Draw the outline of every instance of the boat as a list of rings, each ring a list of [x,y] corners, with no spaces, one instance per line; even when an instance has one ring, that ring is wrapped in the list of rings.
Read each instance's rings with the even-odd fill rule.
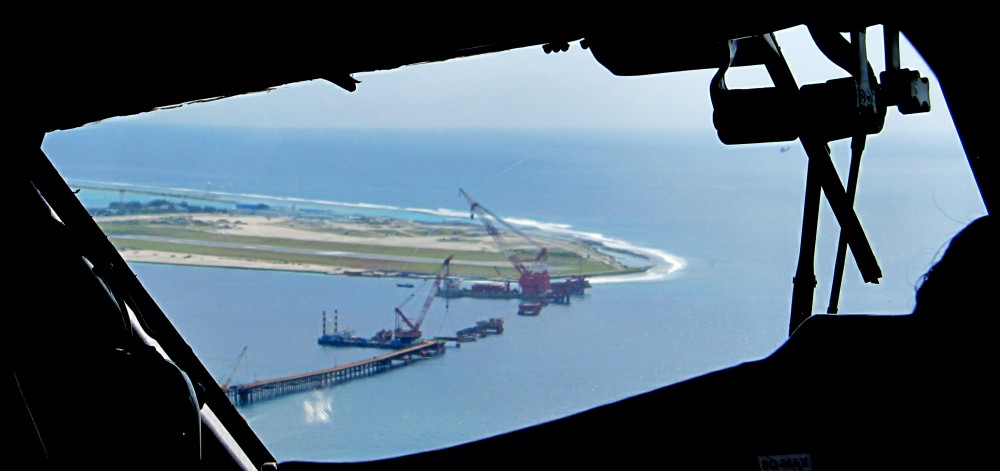
[[[503,318],[498,317],[494,317],[484,320],[477,321],[475,326],[459,330],[456,334],[456,338],[459,343],[464,342],[473,342],[480,338],[490,335],[498,335],[503,333],[504,329],[503,322]]]
[[[437,296],[452,298],[466,297],[488,299],[514,299],[521,298],[522,294],[518,288],[511,288],[510,281],[498,282],[480,282],[474,283],[469,287],[463,287],[461,280],[453,279],[449,279],[437,292]]]
[[[548,291],[538,294],[526,293],[515,287],[511,287],[511,281],[497,282],[477,282],[468,287],[463,287],[460,281],[450,280],[437,292],[437,296],[449,298],[458,298],[463,297],[483,299],[513,299],[536,300],[543,302],[549,301],[566,304],[571,296],[583,296],[586,289],[591,287],[589,280],[582,276],[573,276],[559,281],[552,282]]]
[[[367,339],[355,336],[353,330],[347,329],[347,330],[325,334],[321,335],[318,339],[318,343],[322,345],[341,346],[363,346],[367,341]]]
[[[504,318],[495,317],[485,320],[477,321],[475,329],[485,334],[502,334],[504,330],[503,319]]]
[[[387,329],[383,329],[370,338],[357,337],[353,335],[353,331],[349,330],[324,334],[318,338],[317,343],[321,345],[339,347],[352,347],[371,348],[392,349],[394,350],[415,345],[413,342],[404,342],[393,337],[392,331]]]
[[[413,288],[415,284],[411,283],[396,283],[397,288],[398,287],[407,288]]]
[[[320,345],[339,347],[356,347],[371,348],[398,349],[413,345],[409,342],[404,342],[395,338],[392,331],[387,329],[382,329],[373,336],[369,338],[360,337],[355,335],[355,331],[351,328],[339,329],[339,312],[335,309],[334,324],[333,332],[326,332],[327,319],[325,310],[323,313],[323,332],[316,342]]]
[[[520,304],[518,310],[518,315],[531,316],[538,316],[544,304],[537,302],[526,302]]]

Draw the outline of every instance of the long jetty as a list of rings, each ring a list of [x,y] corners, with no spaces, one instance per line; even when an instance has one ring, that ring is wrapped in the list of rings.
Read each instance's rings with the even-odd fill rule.
[[[381,356],[330,368],[314,372],[238,385],[229,386],[224,392],[234,405],[241,406],[260,400],[269,399],[292,393],[323,388],[351,380],[382,373],[396,367],[411,364],[415,361],[436,356],[445,352],[445,342],[433,340],[406,347]]]

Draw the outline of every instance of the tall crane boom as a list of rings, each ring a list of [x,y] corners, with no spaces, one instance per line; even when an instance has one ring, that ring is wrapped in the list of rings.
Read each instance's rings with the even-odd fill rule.
[[[523,295],[530,297],[539,297],[547,295],[550,289],[550,280],[547,266],[548,252],[546,248],[480,204],[461,188],[459,193],[470,203],[471,219],[478,215],[480,221],[488,233],[495,241],[519,274],[519,283]],[[495,221],[540,249],[538,253],[533,260],[530,268],[525,265],[492,221]]]
[[[394,333],[395,338],[404,343],[409,343],[420,338],[422,334],[420,328],[429,310],[442,281],[448,276],[449,272],[450,262],[454,256],[452,255],[445,259],[438,273],[435,278],[433,285],[428,295],[416,320],[412,321],[403,313],[399,307],[395,308],[397,323]],[[400,321],[405,324],[406,328],[400,325]]]
[[[222,390],[226,390],[229,386],[247,351],[248,346],[244,346],[240,354],[237,359],[236,363],[227,375],[224,381],[221,385]]]

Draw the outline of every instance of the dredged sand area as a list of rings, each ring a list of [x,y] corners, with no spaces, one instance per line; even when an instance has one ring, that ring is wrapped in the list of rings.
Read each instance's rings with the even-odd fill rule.
[[[454,222],[430,223],[380,217],[320,218],[244,214],[194,213],[95,217],[96,221],[107,233],[126,261],[131,262],[310,272],[338,275],[383,276],[430,276],[438,272],[445,258],[452,256],[450,275],[488,279],[516,279],[517,273],[507,255],[514,254],[529,267],[542,244],[549,252],[547,267],[554,276],[586,275],[595,276],[633,273],[642,269],[625,267],[613,256],[592,243],[535,235],[530,238],[537,244],[510,236],[504,236],[506,253],[480,225]]]

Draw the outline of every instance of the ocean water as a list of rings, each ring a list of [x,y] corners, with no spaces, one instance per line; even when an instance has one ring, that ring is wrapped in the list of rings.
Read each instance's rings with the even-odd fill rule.
[[[799,250],[806,157],[796,144],[783,153],[780,145],[722,146],[713,134],[676,134],[650,131],[392,130],[387,129],[310,131],[154,126],[124,120],[49,134],[42,147],[88,206],[102,206],[122,195],[93,190],[93,186],[154,187],[192,195],[224,196],[229,200],[333,209],[349,214],[386,215],[432,221],[468,218],[468,205],[458,192],[461,187],[496,214],[529,230],[591,240],[642,255],[625,262],[652,265],[646,274],[593,280],[593,288],[569,305],[548,305],[538,317],[516,316],[516,301],[436,298],[423,326],[425,336],[448,335],[488,317],[504,317],[506,332],[452,349],[439,358],[317,391],[291,395],[238,408],[278,460],[362,461],[441,448],[552,420],[739,363],[764,358],[787,338],[792,282]],[[252,270],[134,264],[134,271],[215,377],[236,384],[317,370],[380,354],[370,350],[318,346],[324,312],[363,337],[394,325],[393,309],[417,291],[396,287],[398,280]],[[985,211],[955,136],[886,135],[869,138],[856,205],[884,275],[879,284],[864,284],[849,260],[840,302],[840,313],[902,314],[912,310],[915,285],[953,234]],[[826,312],[837,241],[836,220],[824,202],[816,259],[817,287],[813,312]],[[846,173],[849,141],[830,143],[837,166]]]

